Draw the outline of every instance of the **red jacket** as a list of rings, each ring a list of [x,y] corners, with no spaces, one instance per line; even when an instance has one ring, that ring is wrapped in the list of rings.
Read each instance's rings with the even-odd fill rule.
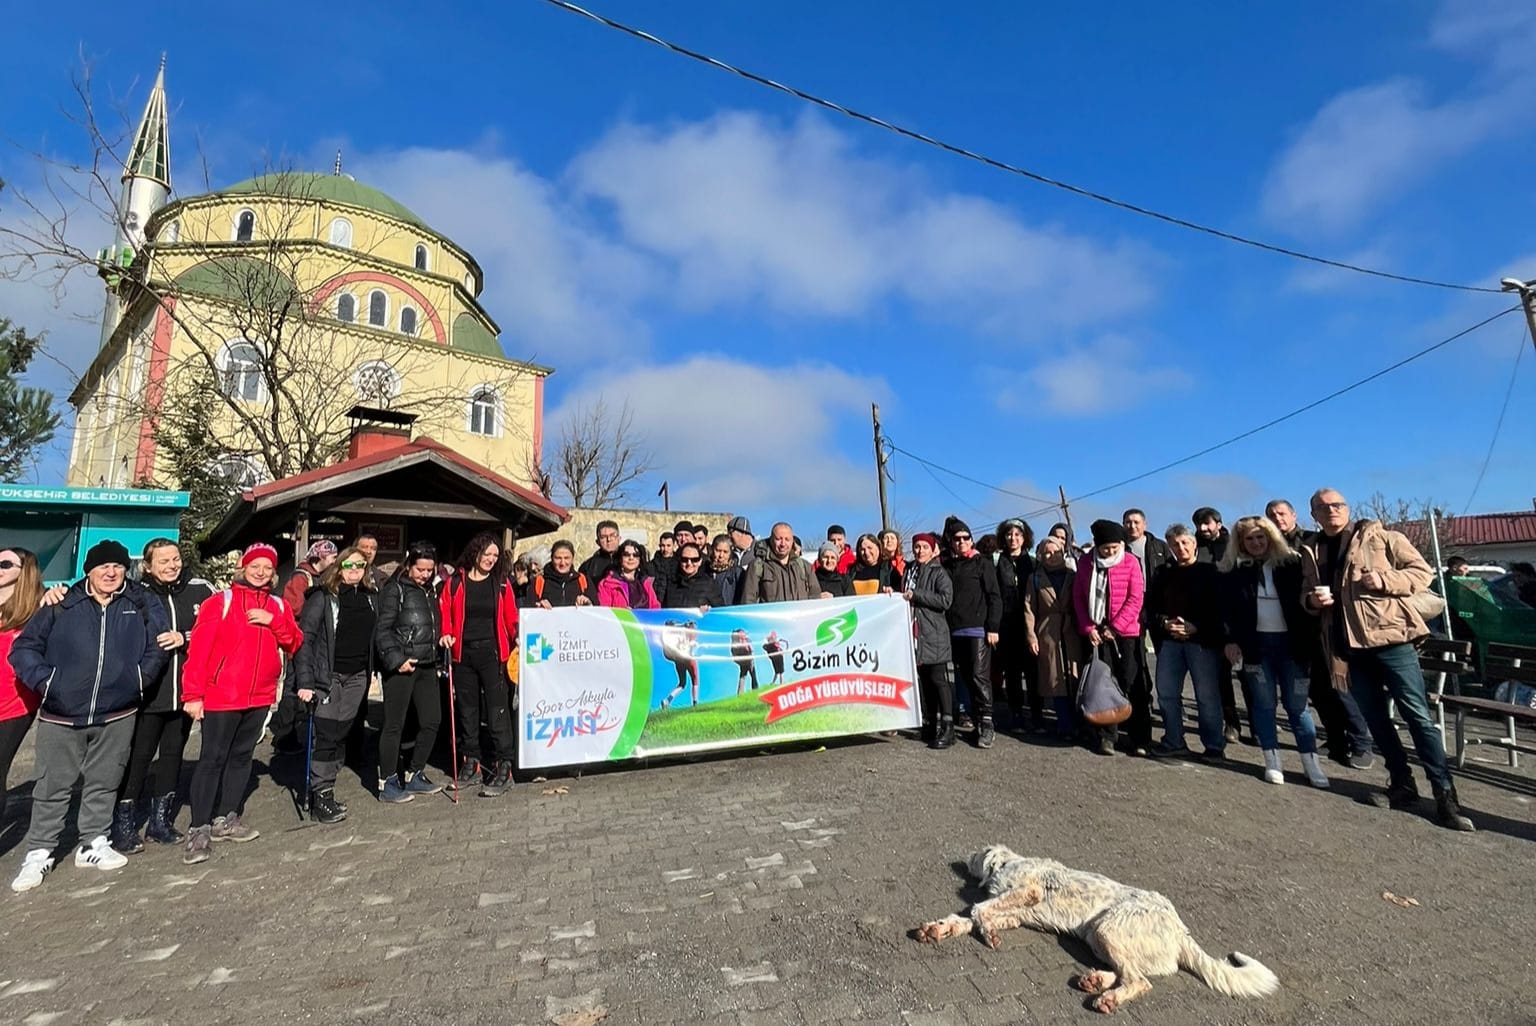
[[[443,633],[453,637],[452,658],[454,662],[462,662],[462,638],[465,615],[465,579],[463,573],[455,573],[441,590],[439,597]],[[496,635],[500,659],[504,662],[509,659],[517,640],[519,619],[518,606],[511,579],[506,578],[497,594]]]
[[[9,660],[12,644],[21,632],[21,628],[0,631],[0,722],[34,714],[40,703],[41,695],[26,686],[19,681]]]
[[[206,600],[199,607],[183,672],[183,703],[203,701],[205,711],[239,711],[273,705],[283,673],[285,656],[295,655],[302,643],[302,634],[288,605],[266,591],[238,583]],[[272,622],[265,626],[247,623],[246,613],[257,608],[272,612]]]
[[[283,588],[282,595],[283,600],[291,609],[296,620],[301,613],[306,592],[318,582],[320,573],[306,560],[297,565]]]

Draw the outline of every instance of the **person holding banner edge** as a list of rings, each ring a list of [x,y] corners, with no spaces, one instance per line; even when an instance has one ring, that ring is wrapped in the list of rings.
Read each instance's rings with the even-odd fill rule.
[[[925,713],[924,736],[932,749],[940,750],[952,747],[955,739],[954,716],[954,689],[949,670],[952,648],[947,614],[954,597],[952,580],[938,559],[939,539],[931,533],[921,533],[913,536],[914,563],[907,566],[904,595],[911,606],[916,627],[916,660],[923,707]]]

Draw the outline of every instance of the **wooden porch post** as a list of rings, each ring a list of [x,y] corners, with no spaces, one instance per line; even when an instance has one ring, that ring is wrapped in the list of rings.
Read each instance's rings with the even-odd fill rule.
[[[300,502],[296,519],[295,536],[295,549],[294,562],[295,566],[304,559],[307,554],[310,544],[309,539],[310,520],[308,498]]]

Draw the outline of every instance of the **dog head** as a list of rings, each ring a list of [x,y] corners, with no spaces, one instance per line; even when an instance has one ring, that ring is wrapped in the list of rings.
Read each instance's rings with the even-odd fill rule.
[[[1002,866],[1018,857],[1013,851],[1003,845],[993,845],[976,852],[970,856],[968,867],[972,876],[981,881],[985,881]]]

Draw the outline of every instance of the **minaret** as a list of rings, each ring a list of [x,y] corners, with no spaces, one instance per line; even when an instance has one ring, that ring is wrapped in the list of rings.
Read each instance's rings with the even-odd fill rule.
[[[171,191],[168,120],[165,87],[165,58],[162,54],[158,71],[121,177],[122,187],[116,211],[116,236],[112,248],[101,253],[99,270],[108,286],[100,344],[105,345],[116,329],[121,313],[121,304],[116,292],[117,276],[115,269],[127,267],[144,244],[144,227],[153,213],[165,205]]]

